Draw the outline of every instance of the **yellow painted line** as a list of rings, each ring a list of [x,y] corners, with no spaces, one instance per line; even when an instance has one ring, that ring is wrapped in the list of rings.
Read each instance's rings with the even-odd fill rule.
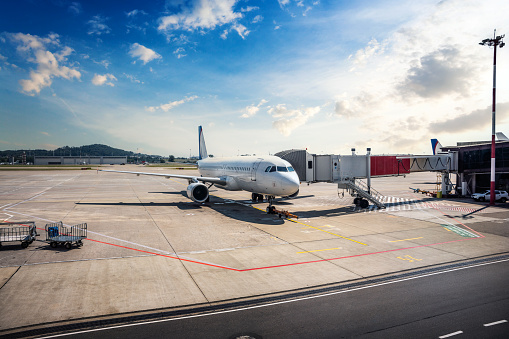
[[[286,219],[292,222],[301,224],[307,227],[311,228],[330,234],[335,236],[341,238],[357,243],[362,245],[367,246],[367,244],[339,235],[334,233],[323,230],[317,227],[311,226],[307,224],[291,219]],[[251,205],[251,207],[252,207],[263,212],[266,212],[266,210],[258,208],[258,207]],[[179,181],[175,180],[171,178],[169,179],[184,185]],[[224,199],[224,198],[218,196],[219,198]],[[328,226],[330,225],[326,225],[324,226]]]
[[[314,252],[325,251],[331,250],[342,249],[340,248],[330,248],[332,249],[327,249],[315,250],[307,251],[297,252],[297,254],[308,253]]]
[[[388,242],[396,242],[405,241],[412,240],[421,239],[424,237],[416,237],[418,238],[413,238],[400,240],[390,241]]]
[[[339,235],[328,231],[323,230],[317,227],[311,226],[295,220],[291,219],[287,219],[287,220],[292,222],[301,224],[314,229],[336,236],[356,243],[367,246],[367,244]]]

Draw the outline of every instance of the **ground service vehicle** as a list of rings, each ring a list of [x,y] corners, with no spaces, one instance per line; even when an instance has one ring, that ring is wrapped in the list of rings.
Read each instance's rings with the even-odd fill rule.
[[[490,200],[490,190],[487,190],[483,193],[475,193],[471,195],[471,199],[472,198],[477,201],[483,201]],[[506,202],[509,198],[509,194],[505,191],[495,190],[495,200],[497,201]]]

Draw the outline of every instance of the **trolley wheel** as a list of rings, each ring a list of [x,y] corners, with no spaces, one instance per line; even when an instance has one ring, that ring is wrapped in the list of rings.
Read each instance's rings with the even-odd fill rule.
[[[83,246],[83,242],[80,240],[78,240],[76,244],[78,247]]]
[[[355,205],[359,205],[361,200],[361,198],[357,197],[355,197],[353,202]]]
[[[22,241],[21,246],[23,249],[28,247],[29,243],[28,245],[28,242],[23,242]]]
[[[50,246],[53,248],[56,248],[57,246],[57,242],[53,241],[54,242],[50,242]]]
[[[71,249],[72,245],[70,242],[68,242],[65,244],[65,248],[67,249]]]

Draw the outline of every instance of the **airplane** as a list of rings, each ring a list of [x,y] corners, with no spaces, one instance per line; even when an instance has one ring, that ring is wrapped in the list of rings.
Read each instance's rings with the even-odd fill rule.
[[[443,147],[439,141],[437,140],[439,139],[431,139],[432,149],[433,155],[437,155],[444,152],[442,152],[442,147]]]
[[[99,169],[98,171],[124,173],[140,175],[146,175],[159,176],[167,178],[178,178],[188,180],[187,195],[194,202],[200,203],[209,202],[209,190],[213,185],[219,188],[232,191],[247,191],[252,193],[251,198],[253,202],[258,201],[262,202],[265,195],[269,203],[268,212],[273,212],[272,203],[276,196],[288,198],[294,198],[298,195],[300,181],[296,172],[289,162],[276,156],[243,156],[219,158],[208,156],[202,126],[198,127],[199,138],[199,159],[197,163],[200,176],[126,171],[104,170]]]

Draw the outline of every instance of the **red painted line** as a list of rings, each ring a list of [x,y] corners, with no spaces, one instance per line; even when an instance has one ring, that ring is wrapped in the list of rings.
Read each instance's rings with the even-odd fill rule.
[[[240,270],[224,266],[206,263],[192,260],[188,259],[179,258],[179,257],[162,254],[157,253],[138,249],[106,242],[101,241],[92,239],[84,239],[87,240],[113,246],[131,250],[154,255],[173,259],[204,265],[219,268],[235,271],[239,271]]]
[[[438,245],[457,242],[465,241],[475,239],[480,239],[478,238],[470,238],[466,239],[455,240],[446,242],[424,245],[405,248],[389,250],[377,252],[361,254],[349,256],[340,257],[327,259],[323,259],[312,261],[287,264],[278,265],[246,269],[239,269],[240,272],[256,270],[264,269],[281,267],[297,265],[313,263],[323,262],[344,259],[358,257],[379,254],[393,252],[407,250],[411,249],[428,247]]]
[[[470,240],[484,238],[485,236],[474,230],[450,216],[440,211],[443,215],[447,216],[470,230],[480,236],[477,238],[469,238],[437,243],[390,250],[348,256],[310,261],[268,266],[243,269],[237,269],[219,265],[213,264],[187,259],[180,258],[180,257],[162,254],[133,248],[88,238],[83,240],[88,240],[94,242],[126,249],[148,254],[164,257],[207,266],[224,269],[237,272],[243,272],[267,269],[285,267],[308,264],[351,258],[394,252],[419,248],[423,248],[433,246],[465,241]]]

